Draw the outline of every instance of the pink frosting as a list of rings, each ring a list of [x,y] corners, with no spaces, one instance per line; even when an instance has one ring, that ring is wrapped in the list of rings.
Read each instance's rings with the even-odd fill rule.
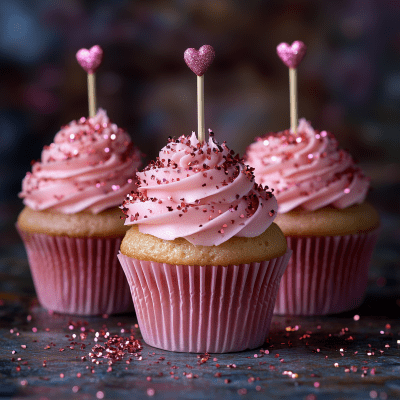
[[[168,144],[160,151],[158,159],[136,175],[139,180],[138,191],[130,193],[121,207],[127,216],[126,225],[139,224],[139,231],[167,240],[183,237],[195,245],[211,246],[221,244],[233,236],[250,237],[258,236],[268,228],[276,216],[277,204],[275,197],[269,192],[254,182],[254,176],[250,170],[237,155],[224,144],[218,145],[211,132],[209,141],[201,144],[193,133],[191,137],[183,136],[176,140],[170,139]]]
[[[247,148],[246,161],[253,168],[257,183],[263,184],[267,182],[274,187],[279,206],[279,213],[285,213],[299,206],[307,210],[315,210],[330,205],[339,208],[344,208],[364,201],[369,187],[369,180],[355,164],[350,154],[339,148],[338,143],[333,135],[325,131],[315,131],[305,119],[300,119],[297,134],[293,134],[288,130],[274,134],[269,133],[259,138]]]
[[[130,137],[126,132],[110,121],[105,111],[100,109],[94,117],[88,119],[82,118],[78,121],[73,121],[58,132],[55,137],[54,142],[42,150],[41,160],[33,164],[32,171],[27,173],[22,183],[22,192],[18,195],[23,198],[24,204],[35,210],[53,209],[68,214],[88,210],[95,214],[112,207],[118,206],[126,193],[135,188],[135,173],[141,162],[141,153],[132,143]]]

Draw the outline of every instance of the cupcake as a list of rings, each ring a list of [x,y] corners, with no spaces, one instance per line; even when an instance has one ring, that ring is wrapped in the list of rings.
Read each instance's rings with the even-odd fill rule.
[[[289,248],[293,250],[293,255],[282,279],[275,308],[276,314],[305,315],[322,315],[341,312],[355,308],[361,304],[366,290],[369,266],[374,246],[378,237],[379,219],[377,211],[365,200],[369,187],[369,180],[347,152],[338,147],[338,142],[332,134],[326,131],[317,131],[305,120],[301,118],[296,135],[288,130],[277,133],[269,133],[259,138],[247,148],[246,161],[253,167],[256,180],[259,184],[267,183],[274,187],[274,193],[279,203],[278,214],[276,221],[287,238]]]
[[[224,144],[217,144],[211,132],[209,141],[200,143],[195,135],[170,140],[160,152],[157,160],[138,173],[138,189],[128,195],[122,206],[126,219],[126,225],[131,226],[122,243],[119,258],[129,283],[139,324],[143,338],[149,345],[171,351],[186,352],[231,352],[254,348],[263,344],[267,336],[280,281],[290,256],[283,233],[273,221],[276,215],[277,203],[273,194],[255,183],[253,174],[240,158]]]
[[[33,164],[32,172],[28,172],[23,180],[21,194],[25,207],[18,217],[17,227],[25,246],[37,295],[40,303],[46,309],[62,313],[89,315],[117,313],[130,310],[132,302],[124,275],[118,263],[117,256],[121,241],[127,229],[119,216],[123,216],[118,207],[127,192],[135,188],[135,173],[141,162],[141,155],[126,132],[110,121],[105,111],[100,108],[95,116],[88,119],[82,118],[63,127],[56,135],[53,143],[43,149],[41,160]]]

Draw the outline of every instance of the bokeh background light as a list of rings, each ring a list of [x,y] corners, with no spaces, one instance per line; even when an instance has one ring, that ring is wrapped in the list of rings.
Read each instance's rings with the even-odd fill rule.
[[[22,205],[17,196],[23,176],[30,168],[31,161],[39,158],[43,145],[49,144],[60,127],[70,121],[87,115],[86,75],[75,60],[75,54],[78,49],[98,44],[104,48],[105,56],[97,75],[98,105],[106,109],[111,119],[126,129],[149,159],[153,159],[168,137],[188,134],[197,129],[196,114],[196,79],[182,59],[185,48],[210,44],[216,49],[216,58],[205,77],[205,96],[206,128],[212,128],[219,141],[227,140],[231,148],[242,154],[255,137],[269,131],[276,131],[289,127],[288,71],[276,55],[275,49],[278,42],[300,40],[307,44],[308,52],[299,69],[299,116],[309,119],[315,128],[333,131],[344,148],[349,150],[372,178],[375,197],[382,190],[397,193],[400,185],[400,112],[400,2],[385,0],[288,0],[272,1],[250,0],[170,0],[61,1],[49,0],[30,2],[19,0],[2,0],[0,7],[0,227],[7,230],[14,224],[16,216]],[[400,203],[399,195],[393,194],[385,206],[386,211],[398,215]]]

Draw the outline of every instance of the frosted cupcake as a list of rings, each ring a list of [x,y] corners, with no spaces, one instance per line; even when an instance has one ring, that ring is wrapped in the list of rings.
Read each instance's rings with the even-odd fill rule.
[[[269,133],[259,138],[247,148],[246,160],[254,169],[256,180],[259,184],[267,183],[274,187],[274,193],[279,203],[278,214],[276,221],[287,238],[289,248],[293,250],[293,254],[282,280],[274,313],[298,315],[321,315],[341,312],[355,308],[361,304],[367,285],[368,269],[378,234],[379,217],[375,209],[365,201],[369,186],[369,180],[354,162],[349,154],[339,148],[336,140],[331,133],[324,131],[315,131],[307,121],[303,119],[299,123],[297,134],[292,133],[288,130],[277,133]]]
[[[145,341],[152,346],[168,350],[186,352],[231,352],[257,347],[263,344],[268,333],[279,283],[290,256],[284,236],[273,220],[276,216],[277,202],[272,193],[254,183],[254,176],[240,158],[224,144],[217,144],[211,135],[209,141],[200,143],[194,134],[190,137],[183,136],[176,140],[172,140],[161,150],[157,160],[138,173],[138,190],[129,194],[123,205],[127,225],[132,225],[122,243],[119,258],[129,283],[141,332]]]
[[[117,260],[117,255],[121,241],[126,231],[118,206],[127,192],[135,188],[135,173],[141,162],[141,153],[132,143],[129,135],[110,120],[104,110],[100,109],[94,117],[72,122],[61,129],[56,135],[53,143],[43,149],[41,160],[33,164],[32,171],[27,173],[23,181],[20,196],[26,206],[18,217],[17,228],[24,242],[38,299],[44,308],[58,312],[85,315],[119,313],[131,309],[131,299],[128,286]]]

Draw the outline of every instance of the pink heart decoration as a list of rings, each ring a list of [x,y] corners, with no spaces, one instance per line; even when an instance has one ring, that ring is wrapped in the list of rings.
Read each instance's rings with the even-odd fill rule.
[[[215,57],[215,52],[212,46],[208,45],[203,45],[198,51],[194,48],[188,48],[184,53],[184,59],[189,68],[197,75],[200,76],[204,75],[204,74],[213,61]]]
[[[299,41],[294,41],[290,47],[287,43],[282,43],[277,46],[277,53],[285,65],[290,68],[295,68],[299,65],[306,53],[307,47],[303,42]]]
[[[100,65],[102,61],[103,55],[103,51],[101,47],[97,45],[95,45],[88,50],[84,48],[80,49],[76,54],[76,58],[78,62],[84,70],[88,73],[94,73]]]

